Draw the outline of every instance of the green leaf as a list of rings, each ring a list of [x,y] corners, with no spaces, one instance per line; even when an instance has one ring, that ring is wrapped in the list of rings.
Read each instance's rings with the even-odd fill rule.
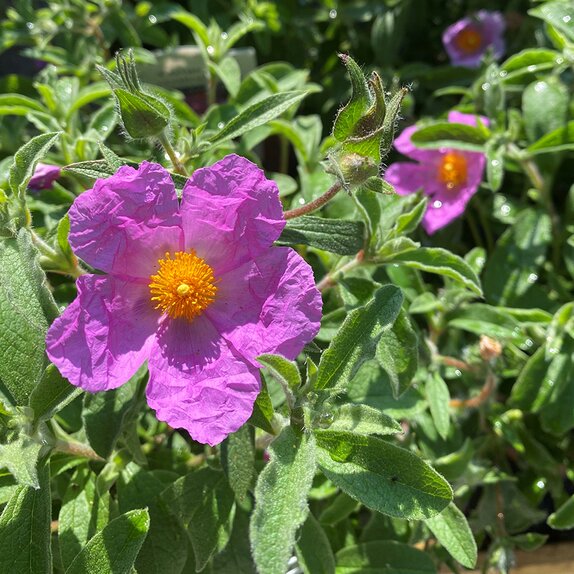
[[[473,445],[471,438],[466,438],[465,441],[460,449],[447,455],[441,457],[434,460],[433,464],[435,468],[451,482],[458,478],[467,470],[475,451]]]
[[[528,14],[544,20],[546,22],[564,34],[570,42],[574,42],[574,20],[572,17],[572,5],[570,0],[552,0],[529,10]]]
[[[331,430],[352,432],[356,434],[363,434],[367,435],[371,434],[386,435],[404,432],[401,426],[397,421],[378,410],[366,405],[344,404],[337,413],[334,421],[329,428]]]
[[[108,97],[113,92],[105,82],[92,82],[88,85],[80,90],[77,97],[72,104],[67,110],[67,119],[71,118],[72,114],[79,109],[99,99]]]
[[[531,66],[537,66],[546,64],[550,68],[554,66],[558,57],[560,57],[560,53],[554,50],[543,48],[529,48],[521,51],[509,57],[501,66],[501,70],[507,73],[506,78],[514,73],[521,71],[524,73],[529,72],[528,68]]]
[[[210,41],[207,26],[198,18],[189,12],[181,10],[171,13],[171,18],[181,23],[197,34],[202,43],[204,48],[210,45]]]
[[[489,303],[494,303],[498,305],[515,305],[528,290],[538,278],[537,270],[544,263],[547,249],[551,239],[551,226],[549,216],[545,213],[532,209],[525,209],[517,218],[512,228],[506,230],[498,241],[495,249],[488,260],[483,276],[483,281],[485,297]]]
[[[100,494],[96,488],[95,476],[85,465],[77,469],[66,490],[58,518],[58,540],[62,561],[64,568],[68,567],[86,544],[95,534],[106,526],[109,520],[109,509],[110,497],[107,491]]]
[[[536,550],[545,544],[549,537],[550,536],[546,535],[530,532],[532,533],[528,533],[512,536],[511,539],[512,543],[517,546],[521,550],[528,551],[532,551]]]
[[[407,313],[401,309],[391,329],[384,332],[379,341],[376,351],[376,358],[382,368],[386,371],[393,390],[394,396],[398,397],[408,389],[416,372],[418,365],[418,338],[412,327]]]
[[[37,386],[32,390],[29,400],[29,406],[34,410],[34,422],[47,420],[63,408],[84,391],[70,384],[68,380],[63,378],[57,369],[54,365],[48,365],[41,378]]]
[[[212,572],[219,574],[257,574],[251,556],[251,550],[249,540],[249,517],[248,513],[238,508],[235,515],[231,537],[227,545],[224,550],[213,558],[213,565]]]
[[[436,574],[436,569],[429,555],[408,545],[393,541],[375,541],[347,547],[339,551],[336,556],[337,562],[336,574]]]
[[[101,531],[94,536],[76,557],[65,574],[83,574],[90,572],[117,574],[130,574],[139,551],[146,537],[150,524],[150,519],[147,509],[130,511],[113,520]]]
[[[464,515],[454,503],[450,503],[441,513],[425,521],[426,524],[435,536],[441,545],[444,546],[451,556],[467,568],[474,568],[477,560],[477,545],[471,530]]]
[[[479,335],[486,335],[495,339],[509,339],[511,340],[517,336],[521,329],[520,323],[507,313],[500,308],[480,303],[473,303],[448,315],[449,318],[448,323],[450,327],[461,329]]]
[[[37,468],[38,461],[41,455],[47,450],[46,446],[27,436],[22,431],[19,436],[12,442],[0,446],[0,468],[7,468],[18,483],[28,487],[36,488],[40,487],[38,479]]]
[[[550,77],[546,80],[539,80],[532,83],[525,88],[522,97],[522,105],[525,131],[529,141],[533,142],[551,132],[555,130],[563,129],[567,122],[569,105],[569,91],[565,84],[555,77]]]
[[[82,162],[78,162],[64,167],[63,170],[92,179],[104,178],[108,178],[116,172],[116,169],[109,164],[107,160],[103,159],[98,160],[93,160]]]
[[[262,375],[262,388],[255,402],[252,414],[248,421],[248,423],[265,431],[272,435],[276,433],[272,421],[275,414],[272,402],[268,392],[266,383]]]
[[[42,112],[47,112],[47,109],[37,101],[24,95],[9,93],[11,94],[0,94],[0,115],[3,115],[5,109],[13,107],[22,108],[27,114],[30,110],[34,110]]]
[[[296,551],[300,566],[305,574],[335,574],[335,560],[329,540],[322,527],[310,512],[300,531],[296,547]]]
[[[264,354],[257,357],[257,361],[267,368],[274,377],[277,380],[285,387],[294,391],[301,385],[301,376],[296,363],[290,361],[279,355]]]
[[[526,150],[527,154],[534,155],[564,151],[568,151],[574,149],[574,121],[570,121],[563,127],[558,128],[551,132],[543,136],[538,140],[530,145]]]
[[[374,357],[378,343],[384,332],[392,327],[399,313],[403,299],[400,289],[391,285],[386,285],[377,290],[372,300],[363,307],[351,311],[326,351],[322,354],[317,377],[315,388],[319,390],[327,389],[331,392],[338,392],[346,387],[364,362]]]
[[[365,227],[362,222],[354,221],[333,220],[312,216],[303,216],[288,221],[280,237],[276,242],[279,245],[306,245],[341,255],[353,255],[364,247],[365,237]]]
[[[27,405],[30,394],[43,375],[46,364],[45,351],[45,338],[48,325],[58,314],[56,305],[47,287],[45,275],[37,261],[37,253],[28,230],[21,229],[17,238],[0,239],[0,379],[10,393],[16,404]]]
[[[295,546],[297,529],[304,523],[308,513],[307,498],[315,472],[315,441],[313,436],[304,435],[299,438],[290,426],[286,426],[270,447],[270,460],[259,476],[255,490],[255,509],[251,519],[250,536],[253,556],[258,570],[267,574],[284,574],[287,569],[287,563]]]
[[[150,524],[147,536],[137,556],[135,564],[138,574],[179,574],[186,562],[188,554],[188,543],[185,529],[161,496],[165,488],[165,483],[153,472],[146,471],[133,462],[127,465],[122,472],[117,485],[118,490],[119,512],[125,512],[144,506],[148,507]]]
[[[499,191],[504,177],[504,158],[505,146],[500,144],[494,140],[490,140],[486,145],[486,162],[487,180],[492,191],[495,192]]]
[[[60,136],[61,132],[54,132],[38,135],[29,141],[15,153],[9,176],[9,184],[14,195],[20,198],[24,198],[29,181],[33,175],[38,162],[43,158],[55,142]]]
[[[226,126],[209,139],[210,144],[220,144],[226,141],[237,137],[261,125],[265,124],[279,116],[288,109],[300,101],[309,93],[305,91],[288,91],[269,96],[249,106],[243,110],[238,115],[228,122]]]
[[[572,496],[553,513],[548,518],[547,524],[556,530],[568,530],[574,528],[574,496]]]
[[[49,466],[45,462],[38,470],[39,488],[35,488],[24,486],[17,487],[4,509],[0,518],[0,571],[12,574],[52,574],[52,558],[50,538],[51,506]]]
[[[446,440],[449,431],[450,425],[449,406],[450,396],[448,387],[438,372],[434,372],[428,378],[425,385],[426,394],[429,404],[432,417],[439,435]]]
[[[399,263],[416,269],[449,277],[461,283],[473,292],[480,296],[482,295],[479,279],[471,267],[461,258],[447,250],[440,248],[427,248],[423,247],[418,249],[399,253],[384,260],[383,264],[394,263]]]
[[[137,139],[155,136],[163,132],[170,122],[170,110],[162,101],[155,97],[141,92],[137,95],[121,88],[112,90],[117,99],[119,105],[122,122],[127,134],[132,138]]]
[[[127,383],[116,389],[98,393],[86,393],[84,396],[82,417],[86,434],[92,448],[103,458],[109,457],[121,432],[124,421],[133,404],[133,400],[140,380],[145,373],[145,369],[140,369]]]
[[[490,131],[484,127],[476,127],[464,124],[445,122],[437,122],[435,124],[423,127],[414,132],[411,139],[414,144],[421,147],[434,149],[444,147],[474,151],[484,151],[483,147],[490,137]]]
[[[387,515],[412,520],[429,518],[441,512],[452,500],[452,489],[442,476],[414,454],[409,451],[378,438],[345,432],[315,429],[314,433],[317,439],[319,466],[326,476],[343,491],[369,508]]]
[[[236,500],[240,506],[246,510],[251,510],[251,499],[249,494],[252,490],[255,484],[256,474],[254,466],[255,460],[255,449],[253,428],[246,424],[241,427],[238,431],[228,436],[221,446],[221,460],[223,469],[227,476],[229,484],[235,494]]]
[[[340,110],[335,120],[333,128],[333,135],[338,141],[342,142],[353,134],[356,126],[370,105],[372,100],[366,79],[362,71],[355,61],[349,56],[341,53],[340,57],[347,68],[351,82],[352,90],[351,98],[347,104]]]
[[[229,541],[231,533],[233,519],[234,493],[229,486],[224,473],[207,468],[202,468],[177,480],[161,495],[173,512],[187,526],[195,557],[197,571],[202,570],[213,555],[223,550]]]
[[[240,67],[236,59],[230,56],[223,59],[218,65],[211,62],[210,61],[209,66],[215,72],[224,85],[230,96],[234,98],[238,93],[241,82],[241,72]]]

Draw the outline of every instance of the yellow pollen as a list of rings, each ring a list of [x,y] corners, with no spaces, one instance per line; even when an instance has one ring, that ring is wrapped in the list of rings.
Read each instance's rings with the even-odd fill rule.
[[[166,253],[165,258],[158,260],[159,268],[157,274],[151,276],[149,286],[152,301],[156,303],[156,309],[160,309],[174,319],[182,317],[192,320],[199,315],[214,301],[217,291],[216,280],[211,267],[193,251],[187,252],[176,252],[172,258],[171,253]]]
[[[466,28],[457,35],[454,40],[458,48],[467,54],[474,54],[481,48],[482,42],[482,36],[480,32],[471,28]]]
[[[458,187],[467,181],[467,160],[463,154],[455,152],[447,152],[441,159],[438,168],[438,177],[441,182],[445,184],[448,189],[453,189]]]

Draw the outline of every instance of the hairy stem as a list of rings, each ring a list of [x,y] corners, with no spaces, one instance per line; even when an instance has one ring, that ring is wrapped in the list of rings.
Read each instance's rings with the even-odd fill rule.
[[[312,201],[300,207],[286,211],[284,214],[286,220],[302,216],[317,210],[327,203],[341,190],[342,186],[340,182],[336,182],[332,187],[327,190],[324,194]]]
[[[179,174],[187,177],[189,175],[185,167],[181,162],[165,133],[161,133],[158,139],[168,155],[172,163],[175,172]]]

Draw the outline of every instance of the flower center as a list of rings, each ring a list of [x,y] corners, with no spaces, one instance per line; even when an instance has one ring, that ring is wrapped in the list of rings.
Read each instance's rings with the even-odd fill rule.
[[[160,309],[172,318],[184,317],[190,321],[202,313],[214,300],[217,292],[216,281],[211,267],[192,250],[191,252],[176,252],[173,257],[169,253],[165,253],[165,258],[158,261],[159,267],[157,274],[151,276],[149,285],[152,301],[156,303],[156,309]]]
[[[474,54],[479,50],[482,44],[482,36],[480,32],[472,28],[465,28],[455,37],[455,43],[460,50],[467,54]]]
[[[455,152],[447,152],[441,159],[438,168],[438,177],[441,182],[445,184],[448,189],[454,189],[467,181],[467,160],[463,154]]]

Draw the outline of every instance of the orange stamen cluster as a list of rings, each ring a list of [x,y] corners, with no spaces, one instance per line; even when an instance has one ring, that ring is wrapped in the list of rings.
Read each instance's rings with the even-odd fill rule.
[[[482,43],[482,36],[480,32],[472,28],[466,28],[456,35],[454,41],[460,50],[467,54],[473,54],[480,50]]]
[[[447,152],[441,159],[438,168],[438,177],[441,182],[445,184],[448,189],[454,189],[465,183],[467,179],[467,160],[463,154],[455,152]]]
[[[152,301],[156,303],[156,309],[160,309],[172,318],[178,318],[182,317],[191,320],[201,314],[214,300],[217,292],[216,281],[211,267],[192,250],[191,252],[176,252],[173,257],[169,253],[165,253],[165,258],[158,261],[159,265],[158,273],[151,276],[149,285]]]

